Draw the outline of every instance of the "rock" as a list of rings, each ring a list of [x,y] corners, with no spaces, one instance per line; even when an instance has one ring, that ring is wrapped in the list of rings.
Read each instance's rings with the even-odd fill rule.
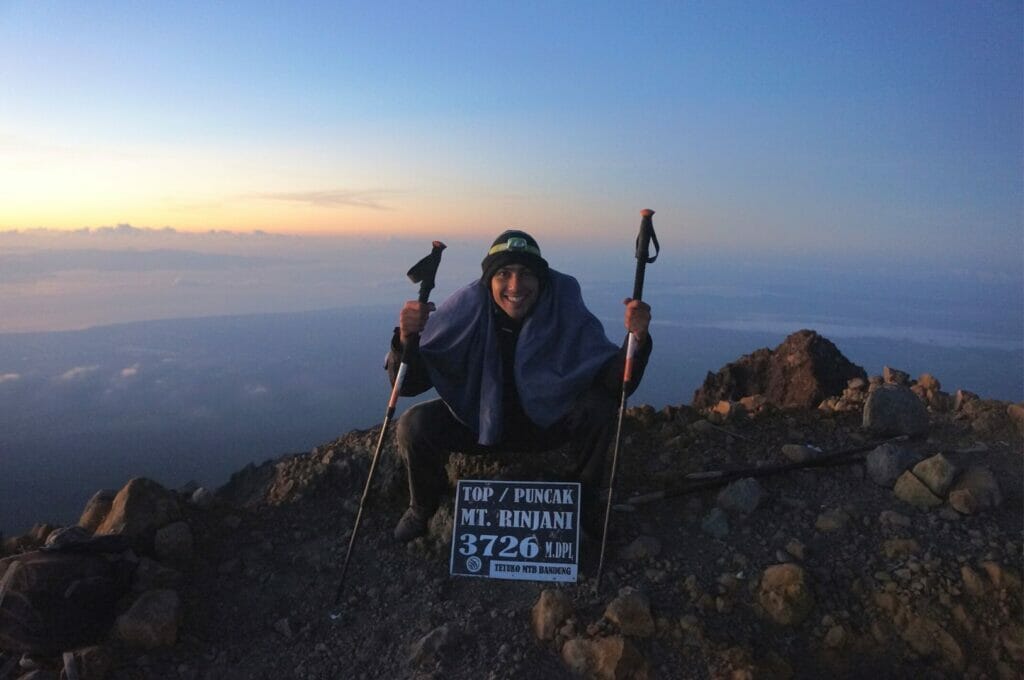
[[[142,594],[125,613],[118,618],[116,626],[118,638],[127,645],[147,649],[153,649],[172,645],[176,642],[180,608],[180,598],[174,590],[153,590]]]
[[[412,645],[410,656],[410,664],[421,665],[438,660],[454,643],[455,637],[448,623],[432,630]]]
[[[73,526],[61,528],[50,533],[45,542],[46,548],[65,548],[73,544],[84,543],[91,540],[91,532],[83,527],[74,524]]]
[[[563,590],[545,589],[541,593],[539,598],[532,609],[531,618],[533,631],[536,637],[541,640],[553,640],[560,624],[573,615],[573,608],[570,597]]]
[[[940,390],[929,391],[927,402],[929,407],[934,411],[940,413],[949,413],[953,408],[953,397],[947,393]]]
[[[941,390],[941,385],[938,379],[937,379],[929,373],[922,373],[917,380],[917,384],[929,392]]]
[[[704,518],[701,523],[701,528],[703,532],[717,539],[722,540],[728,535],[730,530],[726,514],[721,508],[715,507]]]
[[[137,478],[129,481],[117,494],[112,504],[110,511],[96,531],[96,535],[121,534],[133,537],[143,535],[167,525],[181,517],[176,494],[145,478]]]
[[[96,492],[89,500],[86,505],[77,524],[90,532],[94,533],[106,517],[110,510],[117,493],[116,491],[104,489]]]
[[[1017,663],[1017,668],[1021,668],[1020,664],[1024,663],[1024,626],[1020,621],[1010,622],[1001,632],[1000,639],[1004,647],[1011,659]],[[1009,677],[1016,677],[1012,675]]]
[[[957,469],[943,454],[937,454],[917,463],[912,470],[915,476],[927,486],[932,493],[941,498],[945,496],[956,475]]]
[[[144,592],[149,590],[168,589],[177,589],[184,581],[183,575],[178,571],[147,557],[141,557],[134,574],[133,587],[134,592]]]
[[[906,557],[916,554],[920,552],[920,547],[916,540],[912,539],[890,539],[883,542],[883,554],[889,559]]]
[[[1000,589],[1008,589],[1019,595],[1022,588],[1021,578],[1013,570],[1006,568],[998,562],[987,560],[980,563],[980,565],[987,575],[995,588]]]
[[[958,412],[964,409],[969,403],[977,401],[980,399],[979,395],[970,391],[959,389],[954,396],[954,401],[953,410]]]
[[[192,532],[187,522],[179,521],[170,524],[158,530],[154,538],[154,549],[158,557],[162,560],[174,563],[183,563],[192,559],[193,553],[193,541]]]
[[[708,373],[703,385],[694,395],[693,406],[699,408],[709,408],[721,401],[735,401],[745,397],[760,394],[770,403],[783,408],[814,408],[827,397],[840,395],[850,379],[867,377],[864,370],[848,361],[832,342],[811,330],[801,330],[789,336],[773,350],[761,349],[721,368],[717,374]]]
[[[820,514],[817,519],[815,525],[816,529],[823,532],[830,532],[839,530],[845,527],[849,521],[849,515],[841,509],[833,509]]]
[[[986,585],[984,581],[978,573],[968,565],[961,565],[961,578],[963,582],[965,592],[973,597],[978,598],[982,597],[986,591]]]
[[[793,563],[787,563],[767,567],[761,579],[758,602],[772,620],[781,625],[794,626],[802,622],[810,613],[814,605],[814,601],[807,583],[804,569]]]
[[[906,516],[891,510],[883,510],[879,516],[879,522],[884,525],[895,527],[908,528],[912,525],[912,520]]]
[[[929,417],[926,407],[907,387],[887,383],[869,395],[864,406],[862,426],[865,430],[880,436],[892,436],[905,435],[914,436],[927,433],[929,425]]]
[[[653,635],[655,631],[654,619],[651,613],[649,600],[644,594],[632,588],[627,587],[620,590],[619,594],[607,607],[604,613],[604,618],[616,625],[624,636],[647,637]]]
[[[796,463],[803,463],[817,458],[822,456],[822,452],[819,448],[811,446],[794,444],[787,444],[782,446],[781,450],[784,457],[790,461]]]
[[[710,419],[716,422],[721,423],[731,422],[745,418],[747,414],[744,406],[739,402],[722,400],[715,404],[711,409],[708,415]]]
[[[739,402],[749,414],[754,414],[759,413],[764,410],[768,403],[767,399],[760,394],[759,394],[742,397]]]
[[[649,673],[648,663],[630,641],[620,636],[614,635],[591,640],[580,638],[569,640],[562,648],[562,659],[568,669],[579,676],[601,680],[647,680]]]
[[[755,511],[765,497],[764,489],[755,478],[742,478],[731,483],[720,491],[716,500],[718,507],[726,511],[748,515]]]
[[[34,524],[28,533],[29,538],[32,544],[39,546],[44,545],[51,533],[52,533],[58,528],[46,522]]]
[[[644,535],[637,538],[629,545],[621,550],[619,554],[621,559],[628,560],[640,560],[653,558],[660,554],[661,550],[661,543],[659,539],[653,536],[648,536]]]
[[[715,430],[714,424],[705,419],[700,419],[688,425],[688,430],[697,435],[706,434]]]
[[[929,488],[910,471],[906,471],[897,481],[893,489],[897,498],[917,507],[926,509],[942,505],[942,499],[934,495]]]
[[[92,646],[74,650],[74,656],[75,664],[80,680],[99,680],[106,678],[113,664],[114,658],[110,650],[102,646]]]
[[[1007,415],[1010,420],[1018,430],[1024,430],[1024,402],[1012,403],[1007,406]]]
[[[798,560],[803,561],[805,558],[806,549],[804,544],[796,538],[792,538],[785,544],[785,552]]]
[[[286,639],[292,639],[293,634],[290,622],[288,618],[281,618],[274,623],[273,628],[277,633]]]
[[[826,635],[823,642],[826,647],[832,649],[836,649],[842,647],[845,643],[848,637],[846,630],[840,625],[833,625],[829,630]]]
[[[906,627],[901,631],[901,635],[905,642],[918,654],[925,657],[936,658],[948,669],[959,673],[963,671],[965,666],[965,659],[962,649],[955,639],[936,622],[924,617],[911,617]]]
[[[948,500],[954,509],[962,514],[974,514],[981,511],[998,507],[1002,502],[1002,496],[999,485],[994,475],[989,469],[982,466],[971,466],[956,481],[950,490]]]
[[[910,387],[910,378],[909,374],[903,371],[886,366],[883,366],[883,379],[886,384],[890,384]]]
[[[209,508],[213,503],[215,499],[214,493],[204,487],[199,487],[190,495],[190,502],[200,508]]]
[[[892,488],[898,478],[917,461],[917,456],[911,451],[892,443],[888,443],[880,445],[870,452],[866,458],[866,471],[874,483],[887,488]]]
[[[56,671],[45,669],[35,669],[23,675],[19,676],[17,680],[59,680],[60,676]]]
[[[1011,425],[1007,410],[1002,402],[991,400],[972,402],[964,409],[965,413],[970,413],[971,420],[970,425],[973,432],[985,437],[994,437],[999,436]]]

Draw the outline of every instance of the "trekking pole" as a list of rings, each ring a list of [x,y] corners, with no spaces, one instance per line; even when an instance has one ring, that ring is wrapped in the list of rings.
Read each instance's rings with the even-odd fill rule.
[[[607,533],[612,505],[623,421],[627,398],[627,388],[632,376],[633,360],[638,347],[638,342],[633,332],[628,332],[627,337],[627,348],[618,418],[607,502],[604,517],[599,564],[593,593],[598,594],[603,568],[607,539]],[[655,261],[660,251],[660,247],[654,231],[652,217],[655,211],[648,209],[641,210],[642,219],[636,243],[636,252],[635,256],[637,261],[632,300],[640,300],[642,296],[646,265]],[[652,241],[655,248],[655,256],[649,256],[649,246]]]
[[[364,508],[387,430],[396,410],[396,405],[407,371],[408,364],[418,352],[420,335],[414,334],[407,339],[403,347],[401,362],[394,383],[379,436],[373,456],[353,527],[333,602],[334,611],[330,612],[330,619],[335,620],[342,615],[338,607],[343,591],[346,575]],[[436,274],[445,244],[439,241],[433,241],[431,252],[410,269],[407,274],[411,282],[420,284],[418,301],[423,304],[428,303],[430,291],[434,288]]]
[[[865,456],[859,455],[885,444],[907,441],[909,437],[905,435],[898,436],[854,447],[827,453],[807,461],[733,470],[721,470],[692,473],[684,476],[682,486],[673,486],[657,491],[631,497],[625,502],[634,506],[677,497],[695,492],[726,485],[739,479],[765,477],[797,470],[844,465],[862,461]]]

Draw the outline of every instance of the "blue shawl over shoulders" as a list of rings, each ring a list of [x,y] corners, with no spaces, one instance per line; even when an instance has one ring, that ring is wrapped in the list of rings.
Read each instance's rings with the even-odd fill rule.
[[[585,306],[577,279],[550,269],[548,280],[519,334],[515,355],[515,382],[524,413],[541,428],[551,426],[564,416],[576,397],[592,384],[603,365],[618,351],[618,347],[609,341],[600,322]],[[502,434],[502,365],[490,290],[477,280],[453,293],[429,318],[421,337],[420,352],[434,387],[458,419],[477,432],[480,445],[492,445],[500,442]]]

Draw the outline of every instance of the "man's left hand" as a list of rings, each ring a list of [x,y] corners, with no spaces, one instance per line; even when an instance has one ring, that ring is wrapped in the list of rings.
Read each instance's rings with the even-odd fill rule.
[[[640,300],[626,298],[623,302],[626,307],[625,312],[624,321],[626,329],[636,337],[637,341],[642,343],[646,340],[651,317],[651,309],[649,305]]]

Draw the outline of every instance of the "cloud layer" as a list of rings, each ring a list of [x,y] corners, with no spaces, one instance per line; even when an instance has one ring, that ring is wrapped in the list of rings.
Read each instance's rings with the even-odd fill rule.
[[[385,197],[398,193],[394,191],[374,190],[359,191],[340,189],[322,190],[287,192],[270,192],[254,194],[252,197],[267,200],[282,201],[307,204],[316,207],[332,207],[347,206],[380,210],[392,209],[382,202]]]

